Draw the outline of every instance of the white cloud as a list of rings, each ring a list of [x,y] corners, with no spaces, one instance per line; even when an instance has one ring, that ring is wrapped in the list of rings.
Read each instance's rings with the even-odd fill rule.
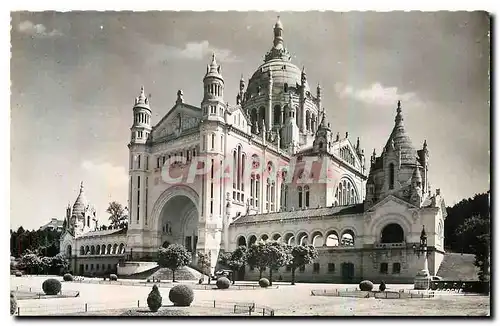
[[[352,98],[369,104],[373,104],[383,106],[394,106],[399,99],[403,102],[419,102],[418,98],[416,94],[411,92],[407,93],[400,93],[397,87],[384,87],[379,83],[374,83],[368,88],[355,90],[352,86],[339,83],[335,84],[335,90],[341,98]]]
[[[199,42],[190,42],[185,44],[183,48],[168,46],[163,49],[163,57],[168,60],[169,59],[176,59],[199,60],[205,60],[215,53],[217,61],[222,63],[233,62],[237,62],[240,60],[235,56],[234,56],[231,50],[227,49],[218,48],[211,46],[207,40]]]
[[[34,37],[53,37],[62,36],[63,34],[59,31],[55,29],[51,30],[53,31],[47,32],[47,31],[46,27],[42,24],[35,24],[32,22],[28,20],[27,20],[20,23],[19,23],[18,27],[18,31],[25,34],[30,35]]]
[[[93,180],[98,180],[102,187],[101,189],[106,188],[116,188],[127,187],[128,183],[128,173],[124,167],[120,166],[115,166],[107,162],[103,163],[96,163],[87,160],[82,162],[82,168],[91,175]]]

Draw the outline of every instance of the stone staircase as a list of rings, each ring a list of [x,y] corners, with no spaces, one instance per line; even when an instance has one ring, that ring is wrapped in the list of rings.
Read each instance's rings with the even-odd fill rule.
[[[478,279],[477,273],[479,272],[478,268],[474,266],[475,256],[472,254],[450,253],[446,253],[437,273],[437,276],[443,277],[443,280],[464,281],[477,281]]]

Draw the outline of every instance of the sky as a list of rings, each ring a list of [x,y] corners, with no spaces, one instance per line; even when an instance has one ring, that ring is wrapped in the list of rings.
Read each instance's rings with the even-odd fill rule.
[[[154,125],[174,106],[177,90],[183,89],[185,103],[199,106],[203,93],[202,80],[211,56],[215,52],[225,80],[225,100],[234,105],[241,73],[247,81],[262,62],[266,52],[271,48],[277,12],[130,12],[11,12],[11,227],[37,228],[53,218],[64,218],[66,205],[73,205],[83,180],[87,198],[95,206],[101,223],[107,223],[106,207],[111,200],[127,205],[128,151],[129,131],[133,121],[132,104],[143,84],[147,94],[151,94],[152,120]],[[430,153],[429,178],[433,189],[440,188],[448,205],[490,189],[489,18],[482,12],[388,12],[382,13],[280,12],[285,45],[292,55],[292,63],[306,69],[308,81],[311,87],[320,83],[323,89],[322,102],[334,133],[348,134],[354,144],[358,136],[368,162],[373,149],[380,155],[394,124],[397,100],[401,100],[406,131],[418,150],[426,139]]]

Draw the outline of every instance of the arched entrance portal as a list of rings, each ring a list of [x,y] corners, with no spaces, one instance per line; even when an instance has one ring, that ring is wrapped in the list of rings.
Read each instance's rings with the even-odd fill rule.
[[[158,246],[166,247],[171,244],[182,244],[188,251],[192,253],[192,261],[195,262],[196,258],[196,250],[198,239],[198,211],[194,202],[188,197],[184,195],[174,195],[164,205],[161,211],[158,221],[158,230],[161,235]]]

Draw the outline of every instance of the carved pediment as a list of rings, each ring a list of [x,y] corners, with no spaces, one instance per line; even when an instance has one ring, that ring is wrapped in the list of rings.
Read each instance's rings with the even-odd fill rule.
[[[413,204],[392,195],[388,195],[373,206],[369,208],[368,212],[373,212],[387,205],[393,205],[394,203],[398,205],[407,207],[408,208],[417,208],[417,206],[413,205]]]
[[[338,158],[347,163],[358,168],[362,167],[361,166],[361,162],[354,148],[351,143],[348,139],[344,139],[339,142],[338,141],[335,147],[334,145],[334,155]]]
[[[153,129],[153,138],[159,138],[173,135],[178,136],[185,130],[196,128],[199,124],[201,120],[201,112],[197,110],[193,107],[187,106],[183,104],[176,104],[167,114]]]

